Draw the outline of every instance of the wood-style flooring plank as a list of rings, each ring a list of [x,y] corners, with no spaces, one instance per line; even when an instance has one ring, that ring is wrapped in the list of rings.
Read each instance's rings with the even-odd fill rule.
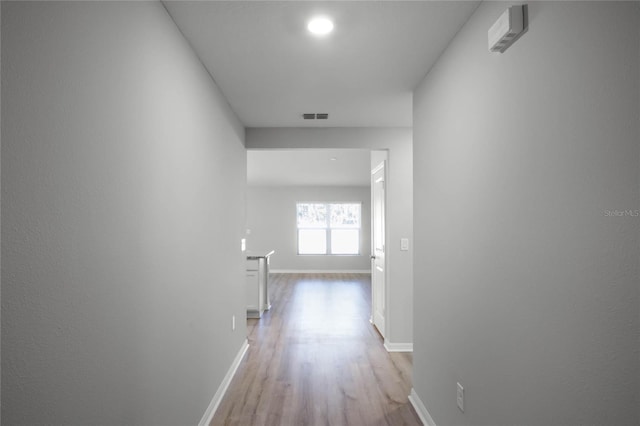
[[[270,274],[270,287],[272,307],[261,319],[248,319],[248,338],[250,347],[212,421],[210,426],[320,426],[381,426],[422,425],[408,399],[411,387],[411,353],[388,353],[384,348],[382,339],[370,322],[371,287],[370,276],[366,274]]]

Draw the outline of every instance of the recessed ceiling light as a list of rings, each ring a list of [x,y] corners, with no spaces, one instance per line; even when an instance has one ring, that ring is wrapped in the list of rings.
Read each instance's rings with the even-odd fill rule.
[[[315,17],[308,22],[307,29],[313,34],[319,36],[323,36],[329,34],[333,30],[334,26],[333,22],[329,18],[325,17]]]

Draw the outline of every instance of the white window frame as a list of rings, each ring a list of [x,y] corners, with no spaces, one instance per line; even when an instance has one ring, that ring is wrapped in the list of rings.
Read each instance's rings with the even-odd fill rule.
[[[319,201],[301,201],[296,203],[296,253],[300,256],[361,256],[362,252],[362,202],[358,201],[335,201],[329,202]],[[347,228],[331,227],[330,220],[330,204],[352,204],[360,206],[360,211],[359,226]],[[300,227],[297,222],[298,206],[302,204],[314,204],[325,205],[327,210],[325,227]],[[358,249],[357,253],[341,253],[335,254],[331,252],[331,230],[358,230]],[[300,230],[321,230],[325,230],[326,240],[325,253],[300,253],[300,235],[299,237]]]

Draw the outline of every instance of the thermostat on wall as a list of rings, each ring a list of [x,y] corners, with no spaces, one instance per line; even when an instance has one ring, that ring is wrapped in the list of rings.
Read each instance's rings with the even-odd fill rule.
[[[488,46],[490,51],[503,53],[511,44],[516,41],[519,36],[523,31],[525,27],[525,16],[526,6],[511,6],[501,15],[488,31]]]

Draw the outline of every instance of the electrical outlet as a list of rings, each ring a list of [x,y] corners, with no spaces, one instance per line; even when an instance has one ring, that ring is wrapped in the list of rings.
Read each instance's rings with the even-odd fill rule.
[[[236,326],[235,315],[232,315],[232,331],[235,331]]]
[[[457,405],[459,409],[463,412],[464,412],[464,389],[460,383],[457,383]]]

